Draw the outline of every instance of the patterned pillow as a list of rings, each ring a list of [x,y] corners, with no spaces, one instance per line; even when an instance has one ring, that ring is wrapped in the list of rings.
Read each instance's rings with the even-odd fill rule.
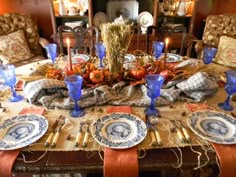
[[[11,63],[15,63],[26,60],[27,60],[34,56],[31,53],[25,38],[24,32],[21,30],[14,32],[7,35],[0,36],[0,58],[3,62],[3,64]]]
[[[220,64],[221,64],[232,67],[236,67],[236,39],[231,37],[226,36],[222,36],[221,35],[220,40],[218,47],[218,50],[216,54],[215,60],[214,61]]]

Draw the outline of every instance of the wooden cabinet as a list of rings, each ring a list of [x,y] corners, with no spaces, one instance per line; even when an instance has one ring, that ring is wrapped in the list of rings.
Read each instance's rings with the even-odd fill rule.
[[[68,15],[68,8],[70,7],[67,7],[66,7],[67,11],[67,14],[65,15],[60,15],[58,11],[59,7],[58,0],[50,0],[50,11],[52,23],[53,30],[53,34],[56,34],[58,31],[58,27],[61,25],[65,25],[66,22],[72,22],[79,21],[83,21],[83,26],[90,26],[92,25],[93,15],[93,5],[92,0],[88,0],[88,9],[83,16],[78,14],[74,15]],[[76,4],[77,1],[73,0],[66,1],[69,2],[72,4]],[[67,4],[67,6],[68,6],[68,3]]]

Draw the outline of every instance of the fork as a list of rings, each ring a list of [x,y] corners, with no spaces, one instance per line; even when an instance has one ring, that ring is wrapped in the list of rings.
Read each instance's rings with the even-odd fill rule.
[[[154,132],[155,136],[155,137],[157,141],[158,146],[162,146],[163,145],[160,134],[159,133],[157,126],[158,120],[158,118],[156,117],[151,116],[151,118],[150,116],[151,120],[149,120],[151,124],[151,126]]]

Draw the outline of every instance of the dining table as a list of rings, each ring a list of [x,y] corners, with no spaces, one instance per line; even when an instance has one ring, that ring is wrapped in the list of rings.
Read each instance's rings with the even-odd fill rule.
[[[134,104],[126,105],[122,102],[122,105],[115,105],[105,104],[88,106],[84,106],[85,115],[78,118],[71,117],[69,113],[71,109],[58,106],[48,108],[41,104],[34,104],[27,99],[27,91],[19,89],[17,92],[26,98],[22,101],[12,103],[7,99],[10,93],[4,90],[5,96],[0,92],[1,96],[0,100],[1,104],[0,123],[17,115],[25,108],[32,109],[45,109],[43,116],[48,120],[48,126],[44,135],[34,142],[24,147],[20,147],[20,152],[15,161],[12,168],[12,173],[16,176],[47,174],[70,174],[79,173],[88,175],[91,174],[103,175],[104,165],[104,145],[94,138],[94,122],[108,114],[106,110],[110,107],[128,106],[132,109],[132,114],[146,124],[146,117],[144,111],[147,106],[139,106]],[[212,94],[205,97],[201,102],[194,102],[175,100],[170,103],[156,106],[160,113],[158,120],[157,127],[161,144],[153,143],[152,130],[147,127],[146,134],[142,141],[134,145],[137,149],[138,170],[139,176],[145,176],[152,175],[157,173],[161,176],[218,176],[220,172],[220,163],[216,152],[212,146],[211,142],[199,135],[190,128],[189,117],[196,111],[208,110],[212,111],[216,111],[233,117],[233,111],[225,111],[216,106],[220,102],[224,102],[227,95],[224,87],[224,83],[219,79],[217,90]],[[65,118],[65,125],[60,131],[56,145],[52,146],[45,146],[48,136],[55,130],[54,123],[60,116]],[[29,64],[16,68],[16,75],[24,81],[31,83],[26,78],[25,73],[30,73],[34,71],[37,65],[44,64],[51,61],[46,60]],[[223,76],[225,71],[231,69],[215,63],[205,65],[204,69]],[[79,132],[83,133],[83,139],[86,133],[86,144],[78,145],[75,142],[78,137]],[[184,131],[188,133],[188,137],[183,138]],[[231,101],[232,105],[236,107],[236,101]],[[138,99],[134,101],[138,102]]]

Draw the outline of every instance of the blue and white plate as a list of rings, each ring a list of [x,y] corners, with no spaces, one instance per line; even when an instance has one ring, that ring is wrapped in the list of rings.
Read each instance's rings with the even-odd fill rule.
[[[198,111],[200,112],[195,112],[189,115],[188,120],[188,124],[192,131],[204,139],[205,139],[212,142],[220,144],[235,144],[236,142],[236,119],[231,116],[227,114],[215,111]]]
[[[121,149],[130,148],[138,144],[143,141],[147,134],[147,128],[144,122],[139,118],[131,114],[125,113],[111,113],[113,114],[108,114],[102,117],[95,121],[92,125],[92,135],[95,140],[100,144],[107,147],[115,149]]]
[[[177,54],[171,53],[167,53],[167,58],[166,62],[170,62],[168,63],[175,62],[181,62],[182,60],[182,56],[181,56]],[[164,57],[165,54],[163,52],[162,56]]]
[[[18,149],[29,145],[33,143],[43,136],[46,132],[48,128],[48,120],[44,117],[39,115],[33,114],[23,114],[11,118],[4,121],[0,124],[0,150],[9,150]]]
[[[72,56],[72,64],[75,64],[87,62],[89,60],[89,56],[84,54],[76,54]],[[63,59],[63,61],[67,63],[68,61],[68,56],[64,56]]]

